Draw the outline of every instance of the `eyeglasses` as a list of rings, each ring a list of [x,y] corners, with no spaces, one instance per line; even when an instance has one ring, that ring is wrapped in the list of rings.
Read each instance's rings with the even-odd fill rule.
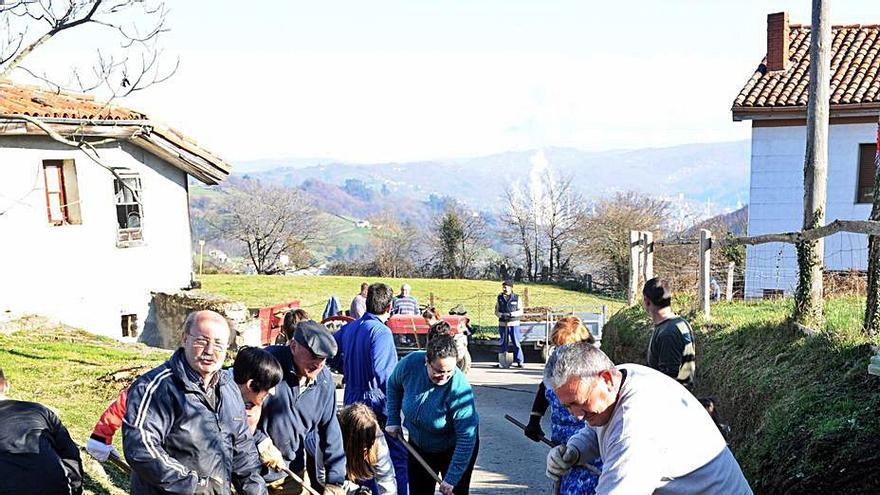
[[[213,346],[214,352],[217,354],[227,351],[228,345],[218,341],[208,339],[207,337],[190,334],[187,335],[191,336],[196,338],[193,341],[193,346],[199,348],[207,349],[209,346]]]

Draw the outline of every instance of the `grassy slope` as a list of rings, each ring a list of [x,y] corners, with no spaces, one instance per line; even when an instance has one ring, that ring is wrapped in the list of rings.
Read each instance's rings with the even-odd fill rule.
[[[434,294],[436,306],[444,313],[457,304],[464,304],[474,322],[481,326],[491,326],[497,323],[494,313],[495,298],[500,291],[500,283],[491,281],[422,279],[379,279],[360,277],[322,276],[280,276],[206,275],[202,277],[203,291],[223,295],[233,299],[243,301],[248,307],[260,307],[269,306],[299,298],[303,307],[312,314],[320,316],[329,297],[335,294],[341,305],[347,309],[361,282],[385,282],[397,290],[402,283],[408,283],[412,286],[413,294],[421,304],[427,303],[430,292]],[[524,288],[528,286],[531,306],[590,306],[607,305],[609,314],[623,306],[620,301],[546,285],[522,283],[515,286],[516,291],[521,294]]]
[[[95,336],[82,331],[50,325],[28,325],[26,321],[21,321],[21,331],[10,334],[0,334],[0,364],[11,383],[10,398],[40,402],[56,410],[75,442],[84,445],[98,417],[128,381],[113,381],[102,377],[123,368],[143,366],[146,370],[165,360],[170,353],[141,345],[125,344],[111,339]],[[111,476],[110,481],[96,471],[96,463],[85,454],[83,458],[87,473],[86,494],[127,493],[127,481],[116,469],[108,470]],[[116,435],[116,447],[121,453],[121,435]]]
[[[877,391],[878,378],[869,376],[866,370],[871,353],[869,341],[858,334],[864,303],[853,299],[837,299],[827,302],[828,324],[819,336],[809,339],[791,326],[787,319],[792,304],[790,300],[742,304],[719,304],[714,308],[712,325],[703,327],[697,320],[698,396],[713,395],[720,398],[722,419],[731,424],[733,431],[732,445],[756,493],[878,493],[880,485],[876,467],[880,457],[880,395]],[[643,362],[651,325],[641,308],[629,308],[612,319],[606,329],[603,347],[616,362]]]

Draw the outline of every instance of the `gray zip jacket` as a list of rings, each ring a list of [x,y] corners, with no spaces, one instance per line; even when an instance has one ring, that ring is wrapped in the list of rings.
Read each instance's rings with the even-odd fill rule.
[[[216,399],[209,401],[199,384],[190,379],[183,349],[178,349],[169,360],[137,379],[129,390],[127,408],[122,426],[124,454],[132,468],[131,495],[176,494],[197,494],[230,495],[233,484],[239,494],[264,495],[267,491],[259,472],[261,464],[254,440],[247,427],[245,407],[238,388],[227,372],[219,372]]]

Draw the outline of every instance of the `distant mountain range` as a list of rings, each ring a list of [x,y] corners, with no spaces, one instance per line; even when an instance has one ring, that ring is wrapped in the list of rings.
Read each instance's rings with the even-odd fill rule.
[[[548,168],[559,174],[570,175],[574,186],[589,202],[620,191],[634,190],[665,198],[673,204],[672,221],[676,229],[685,229],[718,215],[712,222],[739,225],[747,214],[739,208],[748,201],[749,142],[740,141],[621,151],[587,152],[569,148],[547,148],[540,150],[503,153],[473,158],[399,163],[356,164],[315,159],[283,159],[259,160],[234,164],[234,175],[219,186],[205,187],[194,183],[191,189],[191,207],[195,238],[211,238],[205,219],[207,211],[221,208],[226,196],[220,190],[237,187],[245,176],[300,189],[322,213],[330,243],[322,247],[322,257],[347,253],[352,256],[368,242],[370,226],[358,222],[390,210],[401,220],[429,230],[435,217],[453,199],[484,215],[490,229],[497,227],[498,215],[504,208],[503,191],[510,184],[527,185]],[[241,247],[225,239],[212,239],[211,243],[231,253],[239,252]],[[493,247],[504,250],[503,243],[492,235]],[[728,218],[722,216],[739,209]]]
[[[267,181],[298,187],[310,181],[319,181],[330,185],[345,186],[347,181],[358,180],[369,191],[391,203],[405,199],[421,201],[449,196],[479,211],[497,211],[503,206],[502,193],[507,185],[513,183],[528,183],[533,175],[548,167],[558,173],[572,176],[574,185],[590,200],[619,191],[634,190],[668,198],[678,205],[698,210],[698,217],[703,218],[737,209],[748,201],[750,146],[748,141],[738,141],[631,150],[587,152],[571,148],[546,148],[539,150],[508,152],[472,158],[396,163],[357,164],[315,159],[278,159],[243,162],[241,169],[234,167],[234,174],[252,176]]]

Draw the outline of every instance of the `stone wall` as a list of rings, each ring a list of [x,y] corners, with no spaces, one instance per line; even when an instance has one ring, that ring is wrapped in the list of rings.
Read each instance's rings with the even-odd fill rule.
[[[180,343],[183,323],[190,312],[200,310],[213,310],[226,317],[235,336],[234,347],[245,345],[259,345],[259,320],[252,318],[244,304],[218,295],[180,291],[172,293],[153,292],[149,311],[139,341],[148,345],[168,349],[176,349]]]

